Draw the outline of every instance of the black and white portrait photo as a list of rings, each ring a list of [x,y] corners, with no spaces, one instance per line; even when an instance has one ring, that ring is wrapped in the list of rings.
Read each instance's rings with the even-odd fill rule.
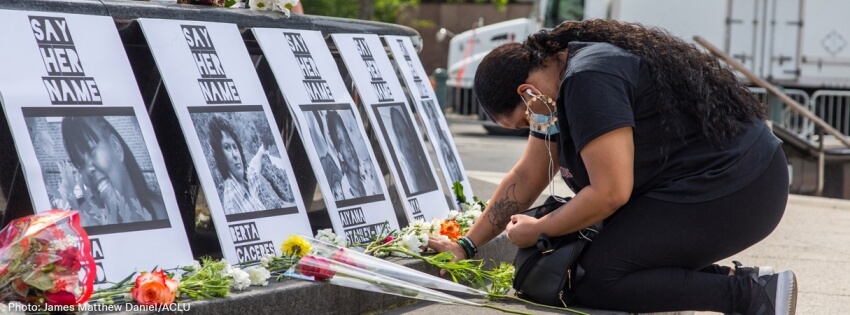
[[[214,182],[214,186],[222,204],[223,210],[229,221],[261,217],[257,212],[269,210],[287,210],[282,213],[276,213],[268,215],[286,214],[297,212],[293,190],[286,172],[286,163],[281,157],[281,153],[286,151],[278,148],[271,129],[262,108],[258,107],[251,111],[211,112],[222,108],[211,107],[189,108],[190,115],[202,149]],[[206,189],[210,183],[204,183]]]
[[[383,136],[391,148],[391,153],[394,164],[404,184],[404,188],[407,196],[412,196],[439,189],[428,162],[427,155],[420,138],[402,103],[396,104],[381,105],[373,107],[375,111],[383,130]]]
[[[383,200],[383,192],[379,181],[377,172],[370,157],[367,145],[358,129],[353,112],[347,105],[338,105],[320,106],[302,106],[309,131],[313,140],[313,145],[320,159],[325,177],[338,207]]]
[[[25,108],[24,113],[31,140],[39,162],[51,205],[56,208],[79,211],[82,224],[90,234],[98,234],[169,227],[168,215],[161,191],[137,120],[130,108],[120,113],[111,113],[107,116],[79,116],[79,114],[96,114],[94,109],[81,109],[72,115],[45,116],[69,111],[51,111],[38,108]]]
[[[464,178],[461,168],[457,160],[456,155],[450,143],[447,133],[441,126],[439,122],[439,117],[436,104],[431,100],[424,100],[421,105],[424,110],[433,129],[437,134],[438,137],[437,142],[441,149],[442,157],[447,165],[446,166],[452,182],[462,182]]]

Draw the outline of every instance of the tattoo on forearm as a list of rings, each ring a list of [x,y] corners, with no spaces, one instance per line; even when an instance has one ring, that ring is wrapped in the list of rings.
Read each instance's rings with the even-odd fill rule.
[[[520,210],[521,205],[528,202],[518,202],[515,192],[516,184],[514,183],[507,189],[506,193],[502,199],[496,201],[492,201],[489,206],[489,211],[491,214],[488,218],[493,227],[493,234],[497,234],[504,230],[509,222],[512,215],[518,213]]]

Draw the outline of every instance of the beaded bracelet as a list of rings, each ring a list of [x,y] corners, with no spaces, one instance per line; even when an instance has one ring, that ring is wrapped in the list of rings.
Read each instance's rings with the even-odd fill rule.
[[[466,242],[466,241],[462,239],[458,239],[457,242],[463,250],[466,255],[466,259],[471,259],[474,254],[474,253],[471,248]]]
[[[475,244],[468,237],[464,236],[457,240],[457,242],[461,247],[464,251],[467,257],[465,258],[469,259],[473,258],[477,253],[477,248]]]

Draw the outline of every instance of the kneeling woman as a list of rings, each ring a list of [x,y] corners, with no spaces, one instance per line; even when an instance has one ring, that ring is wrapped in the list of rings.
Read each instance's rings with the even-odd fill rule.
[[[604,229],[586,251],[581,262],[587,273],[575,289],[579,305],[632,312],[695,310],[748,314],[793,314],[796,301],[796,279],[791,271],[775,274],[765,268],[733,268],[712,265],[747,248],[768,236],[782,219],[788,196],[788,171],[780,142],[766,125],[762,107],[729,69],[689,44],[662,31],[614,21],[593,20],[565,23],[550,31],[542,31],[529,37],[525,44],[509,43],[492,50],[477,68],[474,87],[481,106],[497,124],[510,128],[530,127],[532,133],[523,156],[503,180],[482,217],[466,236],[479,247],[506,229],[509,240],[521,248],[534,244],[541,233],[551,237],[567,234],[604,221]],[[516,214],[531,205],[558,172],[577,195],[564,206],[539,220]],[[452,250],[459,258],[467,256],[458,244],[432,240],[429,246],[441,251]]]

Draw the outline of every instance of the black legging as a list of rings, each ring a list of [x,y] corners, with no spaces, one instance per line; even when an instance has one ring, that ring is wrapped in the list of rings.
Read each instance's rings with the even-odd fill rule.
[[[585,276],[575,289],[578,304],[589,307],[632,312],[656,312],[689,310],[731,313],[745,311],[750,301],[752,282],[744,277],[728,276],[728,269],[711,264],[740,252],[768,236],[777,226],[784,213],[788,195],[789,177],[784,153],[780,147],[774,155],[769,167],[758,178],[741,190],[725,197],[702,203],[689,204],[673,203],[645,197],[635,198],[618,210],[584,254],[582,265],[586,270]]]

